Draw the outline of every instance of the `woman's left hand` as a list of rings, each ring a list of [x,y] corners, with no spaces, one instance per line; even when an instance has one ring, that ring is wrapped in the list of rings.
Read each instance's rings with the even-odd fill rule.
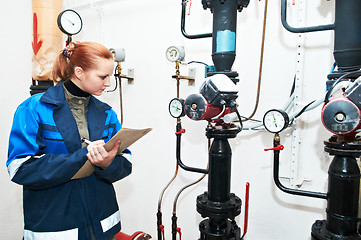
[[[119,145],[120,145],[120,140],[117,141],[114,146],[112,150],[108,152],[105,150],[104,145],[105,144],[103,140],[98,140],[90,143],[87,147],[88,152],[86,155],[89,161],[94,165],[99,167],[103,169],[106,169],[112,162],[117,153]]]

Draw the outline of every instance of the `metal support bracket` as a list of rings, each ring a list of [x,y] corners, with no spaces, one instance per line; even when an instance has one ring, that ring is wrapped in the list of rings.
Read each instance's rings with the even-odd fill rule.
[[[296,64],[295,68],[296,72],[295,85],[295,103],[294,108],[298,109],[302,108],[302,84],[304,76],[303,77],[304,55],[304,49],[305,39],[304,34],[298,33],[297,36],[297,49]],[[290,186],[293,188],[297,188],[299,185],[298,167],[300,147],[301,137],[301,130],[299,124],[299,120],[295,119],[292,134],[291,147],[292,145],[291,151],[290,174]],[[305,0],[297,0],[298,14],[298,21],[297,26],[303,26],[305,21],[305,15],[306,11],[305,10],[306,4]]]

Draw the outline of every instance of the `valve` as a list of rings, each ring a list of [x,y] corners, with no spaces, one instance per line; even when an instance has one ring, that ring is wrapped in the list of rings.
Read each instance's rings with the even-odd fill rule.
[[[182,236],[181,228],[177,227],[177,231],[179,234],[179,240],[181,240],[181,234]]]
[[[165,236],[164,225],[160,225],[160,230],[161,228],[163,240],[165,240]]]
[[[283,150],[284,148],[284,146],[280,144],[276,147],[267,149],[264,149],[264,151],[275,150]]]
[[[182,128],[183,129],[179,129],[181,130],[175,133],[176,135],[181,134],[186,132],[186,130]]]
[[[189,1],[189,6],[188,15],[190,15],[191,8],[192,4],[192,0],[187,0],[188,3]]]

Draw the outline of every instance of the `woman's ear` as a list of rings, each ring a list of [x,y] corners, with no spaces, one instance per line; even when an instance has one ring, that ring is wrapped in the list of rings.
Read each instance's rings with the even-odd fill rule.
[[[77,78],[80,80],[81,80],[83,75],[84,75],[84,72],[82,68],[77,66],[77,67],[74,68],[74,74],[76,77]]]

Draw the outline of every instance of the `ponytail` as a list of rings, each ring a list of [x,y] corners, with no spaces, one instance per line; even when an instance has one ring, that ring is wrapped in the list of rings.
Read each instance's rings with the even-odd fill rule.
[[[113,56],[111,52],[101,44],[94,42],[86,42],[78,43],[70,42],[68,46],[61,51],[55,61],[53,68],[53,78],[55,82],[59,82],[61,80],[66,80],[73,77],[75,67],[81,67],[85,71],[97,68],[97,61],[100,59],[113,59]]]

